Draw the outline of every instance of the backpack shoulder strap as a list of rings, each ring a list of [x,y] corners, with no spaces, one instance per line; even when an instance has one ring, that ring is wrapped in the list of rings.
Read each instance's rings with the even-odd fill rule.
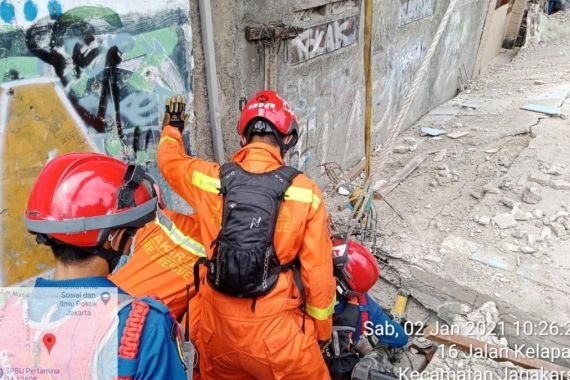
[[[236,171],[237,170],[241,169],[238,165],[232,162],[229,162],[222,165],[221,164],[220,171],[220,180],[221,186],[220,193],[222,194],[226,194],[227,192],[227,187],[229,179],[232,173]]]
[[[282,167],[278,169],[278,173],[286,180],[290,183],[297,175],[302,174],[302,172],[290,166],[282,166]]]
[[[281,182],[283,186],[279,190],[279,195],[281,199],[289,187],[291,186],[292,182],[297,175],[301,174],[301,172],[294,168],[289,166],[283,166],[274,173],[279,177],[280,184]]]

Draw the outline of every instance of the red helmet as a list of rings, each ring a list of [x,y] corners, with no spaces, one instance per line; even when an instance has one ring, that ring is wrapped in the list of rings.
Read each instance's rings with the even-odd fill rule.
[[[335,274],[339,288],[341,294],[347,293],[352,294],[363,294],[369,291],[376,283],[379,277],[379,268],[376,260],[368,248],[352,240],[346,241],[342,239],[335,239],[333,242],[333,258]]]
[[[120,228],[137,229],[153,219],[160,197],[160,190],[152,178],[142,167],[135,165],[128,165],[119,160],[104,155],[93,153],[72,153],[55,158],[46,165],[38,177],[32,189],[25,214],[26,227],[30,232],[42,237],[41,241],[49,244],[54,241],[80,247],[100,247],[113,229]]]
[[[299,132],[298,121],[290,105],[274,91],[260,91],[251,99],[246,104],[241,114],[238,126],[238,133],[243,136],[249,141],[251,136],[254,131],[266,133],[273,133],[277,138],[283,152],[285,152],[296,144]],[[286,145],[282,142],[283,136],[288,136],[293,134],[293,139],[290,143]],[[256,121],[263,121],[267,123],[256,123]]]

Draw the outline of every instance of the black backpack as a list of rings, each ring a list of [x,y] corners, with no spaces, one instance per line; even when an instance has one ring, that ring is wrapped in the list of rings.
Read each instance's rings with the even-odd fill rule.
[[[305,295],[298,269],[295,261],[281,265],[274,249],[274,232],[281,203],[292,181],[300,172],[293,168],[285,166],[270,172],[259,174],[247,172],[234,162],[222,165],[220,174],[221,184],[220,192],[223,197],[222,227],[217,238],[213,243],[214,252],[211,260],[204,260],[207,266],[207,281],[212,288],[226,295],[242,298],[253,298],[252,309],[255,310],[255,299],[268,293],[275,287],[280,273],[293,270],[296,285],[299,287],[303,303],[305,305]],[[195,268],[195,279],[198,272]]]

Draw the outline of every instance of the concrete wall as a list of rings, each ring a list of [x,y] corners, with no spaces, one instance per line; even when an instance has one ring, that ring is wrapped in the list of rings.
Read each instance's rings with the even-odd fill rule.
[[[13,0],[1,3],[0,12],[0,152],[2,156],[2,169],[0,173],[2,184],[0,242],[0,285],[21,281],[44,271],[51,266],[51,256],[47,250],[37,246],[24,227],[22,217],[30,188],[40,170],[50,158],[69,151],[88,150],[103,152],[124,159],[131,158],[145,164],[156,174],[155,159],[161,125],[164,99],[175,94],[185,94],[193,104],[192,74],[193,70],[190,6],[187,0],[152,1],[74,0]],[[184,205],[165,187],[165,193],[170,204],[182,209]]]
[[[377,141],[385,136],[386,131],[392,126],[423,59],[449,3],[445,0],[408,0],[392,1],[376,0],[375,5],[377,22],[374,35],[374,60],[375,64],[374,101],[375,108],[374,115],[375,133]],[[458,2],[445,33],[433,58],[429,72],[414,101],[405,123],[409,125],[427,112],[455,96],[459,87],[460,71],[471,74],[475,62],[487,7],[487,0],[465,0]]]
[[[489,63],[500,53],[505,35],[507,32],[509,16],[509,5],[507,4],[495,9],[493,5],[494,1],[491,1],[491,5],[489,9],[482,38],[483,42],[480,46],[476,64],[474,71],[474,77],[484,73]]]
[[[228,0],[216,1],[214,17],[219,81],[222,94],[222,115],[227,157],[238,147],[235,126],[239,114],[238,97],[249,97],[269,83],[269,87],[275,88],[292,103],[300,119],[301,137],[299,144],[289,156],[289,162],[322,183],[327,181],[319,166],[327,161],[337,161],[348,170],[364,156],[363,119],[364,107],[363,48],[363,3],[359,0],[266,1],[262,0],[235,3]],[[377,143],[393,123],[409,87],[448,5],[449,0],[375,0],[374,5],[373,56],[374,94],[374,132]],[[462,0],[458,5],[435,56],[428,76],[418,95],[407,120],[407,125],[431,109],[454,96],[459,86],[459,70],[472,73],[487,9],[487,0]],[[245,41],[245,26],[279,22],[303,28],[304,32],[295,39],[272,46]]]

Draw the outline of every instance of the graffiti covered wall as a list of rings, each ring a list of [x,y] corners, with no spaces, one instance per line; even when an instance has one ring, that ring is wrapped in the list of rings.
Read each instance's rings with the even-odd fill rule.
[[[336,20],[307,29],[297,37],[291,40],[291,48],[290,59],[291,63],[298,63],[327,54],[351,45],[357,43],[359,18],[358,16],[354,16],[343,19]]]
[[[155,155],[159,138],[164,100],[174,94],[184,94],[192,100],[192,47],[188,0],[170,0],[164,1],[142,0],[135,2],[104,0],[0,0],[0,152],[2,156],[2,177],[0,260],[0,285],[16,283],[50,269],[51,257],[47,250],[39,248],[25,230],[22,217],[30,187],[44,164],[54,156],[71,151],[86,150],[100,151],[122,159],[143,163],[156,175]],[[166,190],[167,202],[176,203],[173,194]]]

